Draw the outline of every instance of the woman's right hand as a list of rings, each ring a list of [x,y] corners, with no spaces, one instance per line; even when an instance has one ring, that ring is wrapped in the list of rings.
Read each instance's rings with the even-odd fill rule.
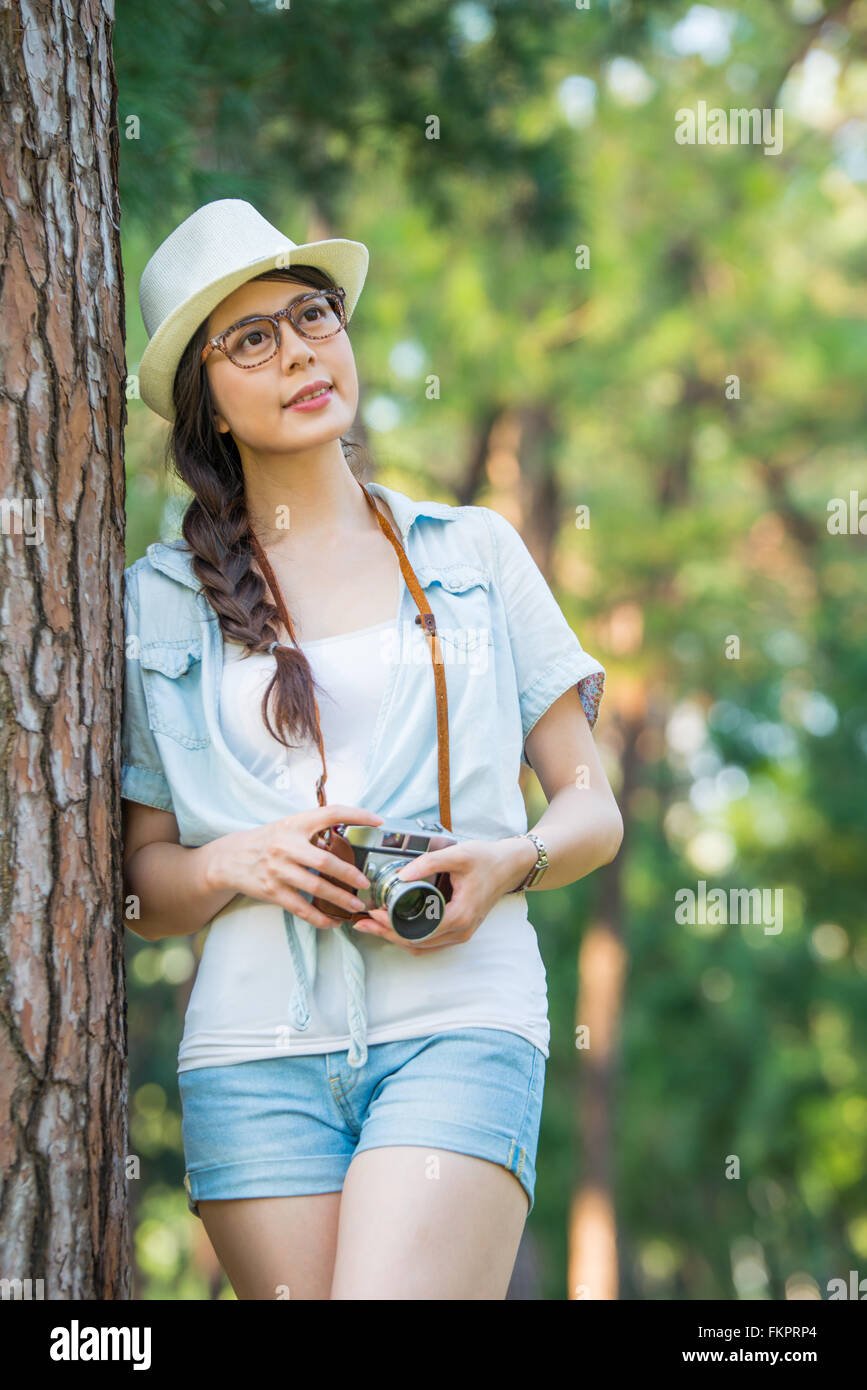
[[[351,890],[369,886],[369,881],[354,864],[346,862],[328,850],[318,848],[310,842],[314,834],[338,824],[382,825],[384,817],[358,807],[343,805],[327,805],[291,815],[250,830],[232,832],[211,842],[212,855],[207,870],[208,885],[215,889],[227,889],[278,905],[317,927],[336,927],[340,921],[326,915],[301,896],[301,891],[328,900],[347,913],[346,921],[366,906]],[[338,879],[346,888],[329,883],[322,875]]]

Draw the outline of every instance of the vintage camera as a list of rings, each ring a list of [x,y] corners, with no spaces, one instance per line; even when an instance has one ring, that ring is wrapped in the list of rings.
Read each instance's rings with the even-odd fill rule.
[[[347,862],[352,862],[370,879],[370,887],[351,890],[369,907],[384,907],[388,912],[390,925],[397,934],[408,940],[422,940],[435,932],[443,917],[446,903],[451,899],[452,886],[449,874],[443,871],[424,879],[404,882],[396,877],[401,868],[418,855],[447,847],[467,838],[445,830],[439,823],[412,818],[377,827],[341,824],[318,833],[312,842],[328,850]],[[327,900],[313,897],[312,904],[327,915],[342,921],[356,921],[368,914],[359,911],[350,916]],[[346,887],[327,875],[320,875],[328,881]]]

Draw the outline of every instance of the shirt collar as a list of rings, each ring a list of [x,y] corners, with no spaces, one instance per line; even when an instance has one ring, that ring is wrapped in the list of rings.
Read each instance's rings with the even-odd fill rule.
[[[404,542],[411,526],[420,515],[448,521],[457,519],[459,509],[452,505],[433,501],[414,501],[402,493],[376,482],[364,484],[371,494],[382,499],[388,504]]]
[[[457,519],[460,509],[449,504],[432,501],[414,501],[402,493],[377,482],[371,482],[364,484],[370,493],[386,502],[396,523],[404,546],[411,527],[420,515],[448,521]],[[147,547],[147,556],[152,567],[166,574],[192,589],[200,589],[200,583],[192,568],[192,551],[184,538],[169,542],[154,542]]]

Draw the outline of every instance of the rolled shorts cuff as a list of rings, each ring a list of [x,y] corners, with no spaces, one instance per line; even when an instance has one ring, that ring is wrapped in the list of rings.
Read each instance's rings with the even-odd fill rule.
[[[486,1133],[477,1127],[439,1120],[432,1127],[413,1126],[396,1138],[393,1127],[385,1123],[380,1127],[374,1122],[368,1123],[356,1149],[356,1153],[378,1148],[403,1145],[409,1145],[444,1150],[487,1160],[507,1169],[517,1177],[525,1191],[529,1200],[528,1217],[533,1208],[536,1174],[532,1153],[516,1137],[507,1142],[500,1134]]]
[[[303,1184],[304,1196],[341,1190],[353,1155],[327,1155],[290,1156],[281,1161],[281,1172],[275,1173],[273,1160],[246,1160],[183,1173],[189,1211],[200,1217],[197,1204],[201,1200],[220,1200],[240,1198],[294,1195],[300,1190],[297,1184]],[[287,1193],[287,1182],[292,1190]]]
[[[341,1190],[354,1154],[298,1157],[284,1160],[280,1174],[275,1174],[271,1159],[260,1164],[250,1160],[183,1174],[188,1209],[199,1218],[198,1200],[295,1195],[295,1191],[286,1193],[287,1181],[292,1185],[294,1176],[304,1183],[304,1196]],[[533,1210],[536,1176],[535,1164],[529,1151],[515,1138],[506,1145],[500,1135],[483,1136],[478,1129],[454,1123],[440,1123],[430,1130],[413,1130],[396,1139],[391,1131],[378,1133],[375,1126],[369,1126],[354,1153],[385,1147],[408,1145],[448,1151],[485,1159],[504,1167],[518,1178],[528,1198],[528,1217]]]

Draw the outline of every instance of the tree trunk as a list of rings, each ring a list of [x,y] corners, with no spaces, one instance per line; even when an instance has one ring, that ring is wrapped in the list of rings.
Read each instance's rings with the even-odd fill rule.
[[[0,356],[4,544],[0,553],[3,617],[0,663],[2,718],[0,885],[0,1276],[8,1281],[44,1280],[43,1289],[12,1286],[6,1295],[55,1299],[125,1299],[131,1290],[125,1174],[128,1089],[119,785],[123,647],[125,351],[124,298],[119,230],[117,105],[111,45],[114,12],[95,1],[89,6],[6,9],[0,17],[0,59],[6,119],[0,129],[0,229],[3,241]]]
[[[521,438],[520,502],[522,519],[521,533],[539,568],[549,581],[553,570],[555,548],[562,515],[562,508],[559,481],[554,467],[557,442],[556,425],[548,405],[536,406],[525,405],[520,408]]]
[[[569,1220],[568,1299],[615,1300],[618,1296],[617,1221],[614,1188],[613,1130],[624,985],[628,957],[623,927],[622,857],[618,855],[602,872],[599,918],[585,931],[579,954],[576,1026],[588,1028],[587,1046],[580,1051],[581,1083],[577,1110],[577,1141],[584,1156],[582,1177],[572,1196]],[[624,824],[628,825],[630,803],[638,773],[637,743],[644,726],[643,716],[637,712],[621,720],[623,777],[619,801]]]

